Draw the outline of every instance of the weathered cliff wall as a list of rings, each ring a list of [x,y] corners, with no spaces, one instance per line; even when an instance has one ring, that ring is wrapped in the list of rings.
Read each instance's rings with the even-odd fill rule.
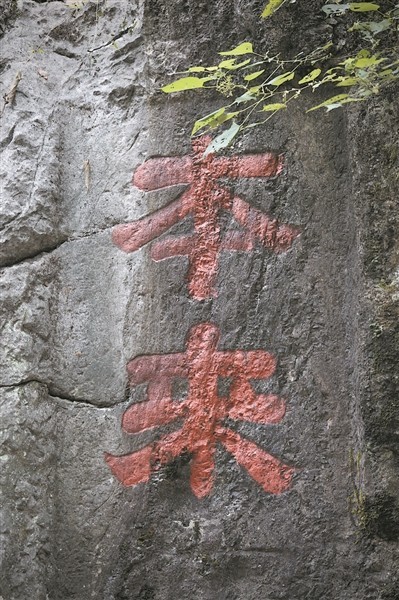
[[[158,90],[169,74],[201,60],[212,62],[217,52],[248,38],[282,51],[323,35],[322,2],[297,3],[271,23],[259,24],[259,1],[224,0],[189,2],[182,0],[90,1],[75,9],[57,1],[3,1],[0,76],[2,92],[14,96],[3,109],[0,145],[2,151],[0,284],[2,321],[0,354],[1,432],[1,600],[197,600],[398,600],[399,584],[395,566],[398,556],[399,245],[398,102],[396,88],[371,103],[324,115],[304,112],[301,105],[247,135],[224,155],[232,158],[222,163],[192,153],[190,134],[193,119],[216,106],[216,98],[197,94],[168,97]],[[260,155],[269,166],[254,177],[244,177],[243,156],[253,156],[245,166],[256,172]],[[151,220],[129,229],[119,227],[154,213]],[[214,197],[223,210],[214,214],[206,200]],[[308,22],[307,31],[298,29],[298,21]]]

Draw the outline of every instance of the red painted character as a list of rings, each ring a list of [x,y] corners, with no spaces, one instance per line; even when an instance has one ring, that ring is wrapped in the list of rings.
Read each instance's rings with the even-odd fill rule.
[[[128,373],[131,387],[148,381],[147,396],[145,402],[133,404],[124,412],[122,426],[126,432],[134,434],[181,419],[184,423],[180,429],[137,451],[123,456],[106,455],[106,461],[117,478],[126,486],[132,486],[149,480],[151,474],[186,451],[191,454],[191,473],[190,482],[193,493],[200,498],[209,494],[213,485],[214,462],[216,445],[220,442],[236,460],[266,492],[278,494],[287,489],[295,471],[223,424],[226,418],[264,424],[273,424],[281,421],[285,413],[285,402],[277,396],[255,393],[249,380],[269,378],[275,370],[276,362],[272,355],[262,350],[248,351],[218,351],[219,331],[215,324],[203,323],[193,327],[189,333],[186,352],[166,355],[153,355],[138,357],[128,363]],[[173,378],[187,378],[189,386],[187,399],[175,402],[172,397]],[[232,382],[228,396],[219,396],[218,391],[218,377],[231,378]]]
[[[249,204],[220,185],[217,179],[225,177],[231,178],[268,177],[279,174],[282,168],[282,157],[271,153],[228,157],[217,157],[213,154],[203,155],[210,141],[209,136],[193,140],[193,156],[157,158],[151,159],[139,166],[134,175],[133,182],[139,189],[149,191],[179,184],[189,184],[188,188],[179,198],[163,208],[135,222],[116,226],[113,232],[113,242],[126,252],[132,252],[157,238],[188,215],[192,215],[194,223],[193,234],[176,237],[168,237],[157,242],[151,247],[151,255],[155,262],[175,256],[189,256],[188,286],[190,294],[196,299],[201,300],[217,295],[214,286],[220,252],[224,250],[237,251],[251,251],[256,241],[278,253],[287,250],[299,233],[295,228],[282,224],[253,208]],[[229,231],[222,239],[219,218],[221,209],[229,211],[242,229],[238,231]]]

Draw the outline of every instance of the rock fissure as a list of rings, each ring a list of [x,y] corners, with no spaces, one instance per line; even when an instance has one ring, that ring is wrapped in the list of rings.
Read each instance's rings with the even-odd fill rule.
[[[16,123],[14,123],[7,134],[0,142],[0,150],[2,150],[8,146],[12,141],[13,139],[16,127]]]
[[[3,262],[0,268],[0,272],[4,269],[14,267],[26,262],[37,259],[41,258],[45,255],[50,254],[55,251],[68,241],[68,239],[65,239],[60,242],[56,244],[42,248],[39,252],[36,252],[31,255],[26,255],[19,259],[15,261],[11,262]]]
[[[76,398],[72,395],[61,392],[57,389],[53,389],[52,387],[45,384],[48,390],[48,393],[51,398],[62,400],[75,404],[81,404],[92,408],[99,409],[104,409],[108,410],[114,408],[114,407],[125,402],[124,398],[122,401],[109,405],[102,402],[97,403],[89,400],[88,399]]]
[[[80,404],[97,409],[111,409],[120,404],[126,403],[124,398],[121,402],[119,402],[109,405],[102,402],[96,402],[83,398],[78,398],[68,393],[66,393],[56,388],[42,380],[34,378],[36,379],[28,379],[12,384],[8,384],[6,385],[0,384],[0,389],[13,389],[26,386],[30,384],[36,384],[45,387],[50,398],[66,401],[73,404]]]
[[[100,234],[111,230],[114,227],[112,226],[101,229],[99,229],[76,236],[69,236],[64,239],[58,243],[51,246],[45,247],[38,252],[31,255],[27,255],[16,261],[12,262],[4,262],[0,267],[0,271],[6,268],[10,268],[21,264],[28,261],[37,259],[43,257],[44,255],[53,253],[65,244],[74,242]]]
[[[133,31],[136,26],[136,23],[132,23],[132,24],[116,34],[107,42],[99,46],[92,48],[88,49],[88,52],[91,53],[107,47],[113,44],[118,40],[124,36],[132,31]],[[138,38],[138,43],[140,40],[140,38]]]

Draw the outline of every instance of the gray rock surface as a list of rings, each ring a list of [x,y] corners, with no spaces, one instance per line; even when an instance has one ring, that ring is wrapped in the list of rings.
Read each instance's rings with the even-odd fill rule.
[[[317,39],[322,27],[316,0],[286,11],[275,26],[258,24],[259,3],[224,0],[188,4],[185,0],[81,1],[75,9],[57,1],[2,1],[0,82],[4,95],[21,72],[14,103],[4,107],[1,128],[0,301],[1,326],[0,365],[1,481],[3,496],[0,506],[0,596],[2,600],[267,600],[397,600],[399,593],[397,571],[399,528],[398,483],[399,245],[397,88],[369,104],[326,115],[305,114],[301,105],[243,138],[228,154],[284,152],[284,171],[276,178],[227,181],[223,184],[260,210],[302,230],[290,250],[278,255],[257,246],[253,252],[223,252],[216,282],[218,297],[200,301],[189,296],[186,257],[153,262],[148,246],[127,255],[112,242],[112,227],[143,217],[175,199],[184,187],[145,192],[131,185],[133,171],[149,157],[188,155],[193,118],[215,108],[215,98],[187,95],[167,97],[158,92],[167,75],[200,60],[213,61],[216,52],[251,36],[281,50],[296,42],[298,17],[309,19],[308,39]],[[188,330],[197,323],[214,322],[221,331],[221,350],[267,350],[277,358],[277,372],[256,390],[284,397],[288,408],[282,423],[271,425],[237,422],[231,428],[296,469],[291,487],[281,495],[266,494],[222,446],[217,448],[215,485],[210,496],[196,499],[189,485],[190,458],[185,453],[153,474],[148,483],[124,488],[108,469],[103,453],[121,455],[138,450],[159,437],[159,429],[131,436],[121,429],[121,418],[128,405],[144,398],[142,385],[129,391],[125,364],[138,355],[184,352]],[[175,229],[190,228],[189,219]]]

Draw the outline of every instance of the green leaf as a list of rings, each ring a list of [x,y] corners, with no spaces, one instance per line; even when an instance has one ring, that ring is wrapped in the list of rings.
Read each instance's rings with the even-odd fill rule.
[[[394,74],[392,69],[386,69],[378,73],[378,76],[381,77],[388,77]]]
[[[333,15],[341,15],[349,10],[355,12],[366,12],[375,11],[379,10],[379,5],[374,3],[368,2],[352,2],[345,4],[327,4],[322,7],[322,9],[328,16]]]
[[[355,85],[359,83],[359,79],[358,78],[350,77],[342,77],[344,78],[339,78],[339,82],[337,84],[336,82],[336,87],[344,87],[351,86]]]
[[[375,56],[373,56],[369,58],[359,58],[354,61],[352,66],[355,68],[360,69],[368,68],[368,67],[376,65],[384,61],[385,59],[383,58],[379,59]]]
[[[240,125],[233,121],[229,129],[218,135],[211,143],[207,148],[204,154],[205,156],[211,153],[217,152],[222,149],[228,146],[236,135],[240,129]]]
[[[312,70],[308,75],[304,77],[297,83],[302,84],[308,83],[314,80],[320,75],[321,71],[322,70],[318,68],[313,70]]]
[[[322,47],[321,50],[325,51],[325,50],[329,49],[334,45],[332,41],[329,42]]]
[[[283,3],[286,0],[269,0],[263,11],[261,15],[261,17],[266,18],[270,17]]]
[[[235,99],[233,103],[235,104],[239,104],[243,103],[248,102],[255,99],[255,96],[249,91],[247,92]]]
[[[247,59],[243,61],[237,64],[236,64],[234,68],[237,69],[247,65],[251,62],[251,59]]]
[[[251,62],[251,59],[248,59],[237,64],[235,63],[236,59],[234,58],[232,59],[228,59],[223,61],[219,63],[218,67],[219,69],[223,69],[232,70],[240,68],[247,65]]]
[[[353,3],[349,3],[349,8],[351,11],[358,12],[363,12],[376,11],[380,8],[378,4],[367,2],[351,2]]]
[[[350,97],[338,103],[333,103],[327,106],[327,112],[334,109],[339,108],[343,105],[348,103],[361,101],[361,98]]]
[[[328,16],[333,15],[339,15],[344,13],[349,10],[355,12],[366,12],[375,11],[379,10],[379,5],[371,2],[353,2],[345,4],[326,4],[322,9]]]
[[[378,58],[378,55],[374,55],[370,56],[370,53],[366,50],[362,50],[354,57],[347,58],[346,60],[339,64],[344,66],[346,71],[352,71],[355,69],[366,69],[373,66],[377,65],[386,60],[386,58]],[[365,72],[366,77],[368,72]]]
[[[238,115],[240,111],[236,111],[232,112],[226,113],[219,118],[217,123],[212,125],[212,127],[215,127],[233,118]]]
[[[253,48],[252,43],[248,42],[244,42],[233,49],[229,51],[219,52],[220,55],[225,56],[236,56],[253,53]]]
[[[288,81],[293,79],[295,75],[295,73],[291,71],[290,71],[276,77],[266,83],[266,85],[270,85],[279,86]]]
[[[359,58],[363,58],[371,56],[369,50],[365,49],[363,49],[358,53],[357,57]]]
[[[188,72],[196,73],[203,72],[206,70],[205,67],[197,66],[193,66],[188,69]]]
[[[348,9],[349,11],[349,4],[327,4],[322,7],[322,9],[326,14],[327,16],[344,14]]]
[[[263,70],[257,71],[249,74],[244,77],[244,80],[248,81],[252,81],[253,80],[265,72],[264,68]]]
[[[389,19],[384,19],[380,21],[357,22],[347,31],[364,31],[372,33],[374,36],[390,28],[392,24]]]
[[[236,59],[232,58],[234,59],[229,59],[222,61],[218,64],[218,68],[223,69],[223,68],[228,69],[234,69],[235,61]]]
[[[220,125],[226,121],[236,116],[240,112],[234,112],[226,113],[224,107],[200,119],[195,122],[191,134],[193,136],[196,132],[205,127],[214,128]]]
[[[363,99],[369,97],[373,95],[373,91],[369,89],[366,90],[362,89],[361,89],[359,93],[360,93],[361,97],[360,99]]]
[[[323,107],[327,108],[327,112],[336,108],[338,108],[347,103],[351,102],[360,101],[360,98],[354,98],[349,96],[349,94],[341,94],[332,97],[318,105],[307,110],[306,112],[310,112]]]
[[[202,118],[197,120],[194,124],[191,134],[192,135],[193,135],[199,130],[207,125],[216,119],[224,113],[225,113],[225,109],[224,107],[222,108],[217,110]]]
[[[284,109],[287,107],[286,104],[282,103],[271,103],[273,104],[268,104],[263,106],[262,109],[262,111],[269,111],[267,112],[282,110],[280,109]]]
[[[213,77],[206,77],[202,78],[192,77],[185,77],[177,80],[176,81],[161,88],[162,91],[166,93],[171,93],[178,92],[191,89],[202,88],[207,81],[214,79]]]
[[[332,104],[342,103],[342,101],[348,98],[350,94],[339,94],[341,95],[336,95],[332,97],[318,105],[310,109],[309,108],[307,112],[311,112],[312,111],[323,107],[327,107]]]

